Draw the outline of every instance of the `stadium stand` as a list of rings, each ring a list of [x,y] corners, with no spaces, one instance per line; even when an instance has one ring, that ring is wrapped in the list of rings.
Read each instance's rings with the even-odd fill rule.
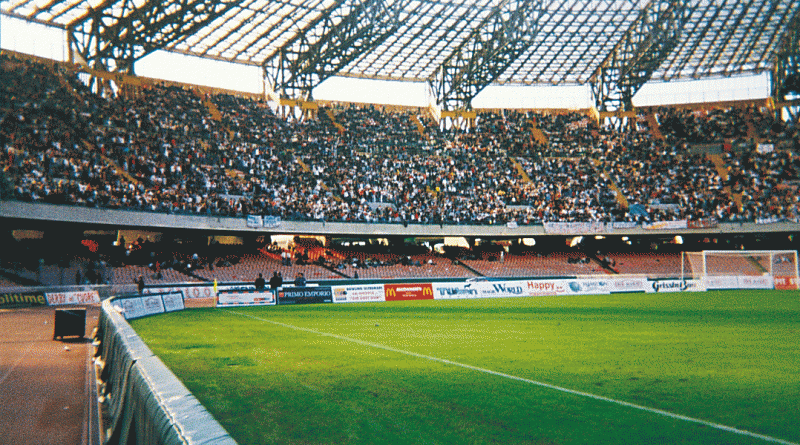
[[[759,107],[659,108],[653,113],[665,140],[655,137],[646,117],[627,129],[603,127],[581,112],[488,111],[480,113],[471,128],[439,128],[419,110],[399,110],[373,106],[333,104],[320,108],[317,119],[288,119],[277,116],[263,101],[227,93],[202,92],[185,86],[146,81],[134,91],[106,97],[92,93],[80,80],[79,71],[67,65],[2,55],[4,109],[0,126],[4,188],[15,200],[161,212],[241,216],[257,214],[296,220],[441,224],[533,224],[563,221],[653,221],[714,218],[717,222],[797,219],[797,128],[770,119]],[[730,180],[725,185],[703,144],[720,143],[726,148]],[[762,144],[746,140],[748,131],[770,143],[771,153]],[[543,134],[546,146],[534,138],[534,128]],[[426,129],[421,135],[417,121]]]
[[[634,275],[643,275],[649,278],[657,278],[675,276],[676,272],[681,270],[681,258],[680,254],[666,253],[635,253],[613,252],[605,254],[603,259],[608,259],[608,266],[614,271],[619,274]]]
[[[502,258],[495,256],[490,259],[461,259],[464,263],[484,276],[489,277],[549,277],[585,275],[603,273],[600,267],[581,252],[553,252],[547,253],[504,254]]]

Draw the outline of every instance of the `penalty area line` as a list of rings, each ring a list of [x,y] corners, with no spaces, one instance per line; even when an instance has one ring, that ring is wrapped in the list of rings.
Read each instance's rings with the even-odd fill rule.
[[[787,445],[800,445],[800,444],[774,437],[716,423],[655,408],[645,406],[586,392],[563,387],[484,368],[405,350],[400,349],[385,345],[365,341],[303,327],[283,323],[232,310],[227,312],[286,328],[332,338],[374,348],[381,349],[418,358],[450,365],[509,379],[565,393],[618,405],[674,419],[705,426],[738,435],[745,436],[776,444]]]

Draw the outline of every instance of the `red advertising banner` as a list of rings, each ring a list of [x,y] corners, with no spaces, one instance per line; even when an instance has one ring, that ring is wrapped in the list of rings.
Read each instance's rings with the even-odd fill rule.
[[[429,282],[424,284],[384,284],[385,296],[385,301],[391,301],[414,300],[419,300],[434,299],[432,286]]]
[[[711,218],[705,218],[698,220],[691,220],[687,221],[687,228],[694,229],[714,228],[718,227],[718,223],[715,219]]]
[[[774,279],[774,288],[780,290],[794,290],[798,289],[798,284],[794,276],[775,276]]]
[[[98,293],[95,289],[90,291],[78,292],[45,293],[49,305],[59,305],[82,304],[93,304],[100,303],[100,298]]]

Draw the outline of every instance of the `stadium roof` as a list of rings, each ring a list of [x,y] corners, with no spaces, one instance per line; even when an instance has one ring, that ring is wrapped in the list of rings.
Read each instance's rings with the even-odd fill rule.
[[[331,75],[407,80],[428,80],[441,76],[448,67],[461,66],[474,76],[475,64],[489,67],[479,80],[485,84],[558,84],[594,82],[600,71],[626,50],[636,59],[635,70],[646,71],[646,80],[732,75],[771,69],[783,38],[800,12],[800,2],[791,0],[309,0],[1,0],[3,13],[67,29],[74,50],[93,65],[121,71],[132,67],[135,61],[158,49],[222,60],[289,70],[299,77],[304,70],[314,73],[317,82]]]

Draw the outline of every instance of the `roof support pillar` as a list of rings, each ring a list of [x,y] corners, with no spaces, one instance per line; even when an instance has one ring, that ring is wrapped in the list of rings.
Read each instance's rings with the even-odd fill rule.
[[[265,60],[263,64],[265,79],[270,88],[286,99],[313,100],[312,90],[323,81],[336,74],[361,55],[372,50],[397,30],[399,22],[400,5],[387,0],[345,0],[329,14],[323,14],[314,27],[306,32],[300,32]]]
[[[643,10],[611,52],[595,71],[590,80],[596,105],[600,112],[613,111],[629,111],[633,109],[632,98],[636,93],[651,77],[653,73],[669,55],[679,42],[681,31],[691,14],[688,0],[652,0]]]
[[[778,119],[785,119],[794,122],[799,122],[800,116],[800,28],[800,9],[794,16],[786,34],[777,53],[771,80],[772,84],[772,95]]]
[[[429,84],[436,97],[436,104],[445,110],[470,109],[472,101],[484,88],[496,80],[531,44],[539,28],[539,20],[543,6],[541,0],[504,0],[493,11],[453,53],[440,66],[435,77],[429,79]]]

